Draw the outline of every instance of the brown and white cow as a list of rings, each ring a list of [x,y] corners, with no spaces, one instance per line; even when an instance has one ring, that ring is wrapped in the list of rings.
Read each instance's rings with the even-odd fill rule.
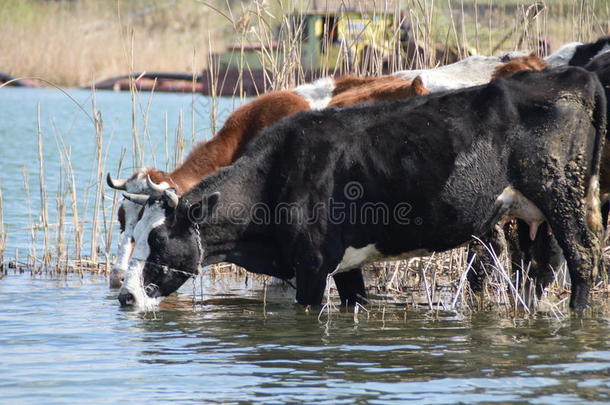
[[[247,144],[264,129],[282,118],[305,110],[326,108],[329,104],[335,106],[346,106],[385,99],[392,100],[428,93],[420,79],[406,80],[393,76],[369,77],[346,76],[338,78],[323,78],[309,84],[302,85],[290,90],[274,91],[264,94],[245,104],[232,113],[216,136],[209,140],[197,143],[183,163],[170,173],[148,167],[140,169],[127,179],[114,181],[108,173],[107,182],[111,188],[125,191],[132,195],[132,200],[136,201],[143,196],[156,195],[169,188],[174,189],[179,196],[186,193],[205,176],[215,172],[221,167],[229,165],[241,156]],[[121,234],[117,254],[117,259],[109,276],[110,287],[119,287],[131,256],[133,245],[133,231],[138,221],[142,206],[128,199],[123,199],[118,210]]]

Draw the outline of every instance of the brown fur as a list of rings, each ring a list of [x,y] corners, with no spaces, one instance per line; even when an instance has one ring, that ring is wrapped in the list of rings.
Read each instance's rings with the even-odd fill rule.
[[[264,129],[284,117],[309,109],[309,103],[292,91],[287,90],[267,93],[238,108],[227,120],[222,128],[215,137],[208,141],[196,143],[184,163],[171,173],[171,178],[177,183],[179,195],[183,193],[199,182],[201,178],[233,162],[242,154],[247,143]]]
[[[548,63],[539,57],[533,54],[530,55],[516,58],[495,68],[491,78],[507,78],[518,72],[526,70],[535,70],[537,71],[542,70],[548,67]]]
[[[332,93],[333,97],[344,92],[361,86],[370,84],[374,83],[378,83],[388,81],[394,81],[397,77],[387,75],[375,77],[364,77],[352,75],[342,76],[343,77],[334,78],[334,84],[335,86]]]
[[[419,76],[412,80],[406,80],[396,77],[392,77],[392,80],[384,80],[376,83],[372,83],[351,89],[340,94],[332,98],[328,107],[344,107],[361,103],[388,100],[393,100],[402,99],[419,95],[425,95],[430,93],[424,86]]]
[[[196,143],[184,162],[170,173],[147,167],[145,174],[149,176],[154,183],[158,184],[165,182],[175,189],[179,195],[183,194],[200,181],[203,177],[216,171],[221,167],[229,165],[239,157],[244,149],[246,144],[264,128],[271,125],[281,118],[309,108],[309,104],[294,92],[288,90],[284,91],[276,91],[264,94],[240,107],[231,114],[219,132],[212,139]],[[130,179],[134,179],[142,172],[137,172]]]

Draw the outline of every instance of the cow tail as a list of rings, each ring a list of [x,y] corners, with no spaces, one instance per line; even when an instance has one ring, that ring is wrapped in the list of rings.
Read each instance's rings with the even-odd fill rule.
[[[606,99],[602,85],[598,80],[594,80],[595,89],[594,102],[592,118],[594,127],[596,131],[591,166],[591,171],[586,193],[587,221],[589,228],[596,232],[601,232],[603,227],[601,214],[599,180],[600,166],[603,148],[608,136],[607,129],[607,120]]]

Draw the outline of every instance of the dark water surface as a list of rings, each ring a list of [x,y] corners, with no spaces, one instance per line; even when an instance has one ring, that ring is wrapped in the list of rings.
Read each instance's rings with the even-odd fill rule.
[[[424,310],[406,310],[401,306],[387,304],[385,311],[373,304],[370,315],[361,310],[355,323],[353,313],[335,314],[329,322],[292,304],[292,292],[276,287],[263,288],[239,277],[204,278],[185,285],[178,297],[170,297],[156,313],[137,313],[120,308],[104,277],[84,276],[51,277],[10,274],[0,281],[0,403],[151,403],[164,402],[187,403],[385,403],[412,400],[422,403],[487,403],[491,402],[580,403],[610,403],[610,329],[607,317],[566,318],[558,321],[539,315],[534,319],[511,320],[494,313],[476,313],[469,317],[443,311],[436,317]]]

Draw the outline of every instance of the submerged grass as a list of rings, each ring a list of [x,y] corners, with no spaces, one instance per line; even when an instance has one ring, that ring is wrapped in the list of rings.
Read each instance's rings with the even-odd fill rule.
[[[228,21],[232,36],[241,46],[235,57],[243,59],[247,43],[255,41],[271,47],[278,39],[280,52],[263,54],[263,63],[268,73],[266,85],[258,91],[289,88],[305,81],[305,72],[299,60],[301,27],[293,27],[294,21],[286,17],[293,10],[304,10],[304,1],[251,1],[225,12],[217,3],[177,1],[157,2],[151,8],[149,2],[114,2],[84,0],[80,2],[50,2],[43,5],[29,1],[8,1],[9,6],[0,13],[11,24],[0,24],[0,31],[8,38],[23,34],[24,42],[30,44],[28,59],[15,46],[0,45],[0,61],[14,74],[39,76],[62,84],[80,84],[105,76],[147,70],[190,70],[194,77],[203,66],[208,66],[214,86],[222,86],[222,79],[209,53],[220,29],[205,24],[220,19]],[[369,75],[379,74],[384,64],[394,69],[434,66],[438,50],[453,48],[462,57],[473,53],[492,54],[496,52],[524,48],[545,52],[538,44],[539,39],[551,40],[554,46],[573,40],[592,40],[608,31],[610,16],[609,4],[599,1],[557,0],[546,4],[515,1],[455,0],[380,1],[375,13],[393,12],[397,15],[388,47],[396,50],[400,45],[400,24],[406,23],[408,34],[422,49],[411,61],[397,52],[371,52],[357,65],[344,60],[321,74],[354,73]],[[38,118],[39,191],[41,204],[37,210],[32,203],[28,173],[24,171],[24,186],[30,220],[32,246],[25,262],[20,261],[17,251],[12,266],[39,272],[108,272],[111,263],[118,193],[105,187],[104,174],[117,168],[106,168],[103,122],[93,90],[90,112],[78,105],[92,122],[91,132],[96,144],[92,173],[93,195],[78,189],[69,147],[58,134],[56,138],[61,170],[61,182],[55,198],[55,211],[49,215],[49,192],[45,186],[45,167],[39,111]],[[565,267],[558,270],[554,281],[539,301],[525,280],[513,280],[507,258],[493,254],[494,264],[483,294],[474,295],[465,279],[472,263],[467,262],[465,248],[460,248],[428,257],[371,266],[365,272],[373,303],[356,309],[354,320],[362,313],[379,309],[382,317],[388,304],[427,308],[433,314],[445,311],[499,310],[509,316],[530,316],[540,310],[560,318],[566,314],[569,289]],[[131,91],[132,148],[121,156],[117,178],[125,167],[135,168],[150,163],[144,156],[155,155],[148,127],[149,107],[155,92],[140,94],[132,80]],[[192,128],[184,128],[184,111],[180,116],[175,134],[170,134],[167,115],[163,145],[166,169],[182,161],[186,147],[196,140],[201,130],[197,125],[196,103],[193,97],[190,114]],[[208,98],[206,123],[214,131],[221,126],[218,120],[218,97]],[[337,311],[335,290],[329,278],[326,301],[319,318],[330,317]],[[0,269],[5,252],[7,236],[2,218],[2,195],[0,190]],[[231,272],[243,272],[233,265],[217,265],[208,270],[221,277]],[[172,34],[172,15],[178,25],[191,20],[191,25],[182,28],[191,39]],[[594,287],[593,300],[607,298],[609,288],[604,282]],[[58,24],[64,18],[77,18],[80,24]],[[235,104],[245,96],[241,86],[235,91]],[[39,35],[45,35],[45,52],[38,47]],[[253,68],[244,63],[240,74],[247,74]],[[40,31],[35,35],[26,26],[37,25]],[[42,20],[37,7],[44,7],[46,18]],[[65,59],[53,56],[56,52],[65,53]],[[86,224],[91,231],[88,239],[85,234]],[[71,50],[85,52],[76,57]],[[131,157],[131,164],[125,164],[125,157]],[[87,255],[83,245],[88,241]]]

